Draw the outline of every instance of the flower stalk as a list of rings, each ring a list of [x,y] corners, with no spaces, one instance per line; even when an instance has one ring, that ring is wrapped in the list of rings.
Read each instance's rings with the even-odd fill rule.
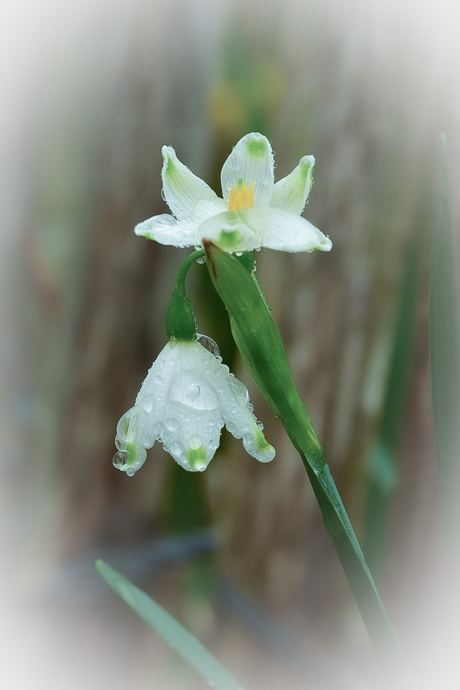
[[[166,311],[165,324],[166,332],[169,338],[180,341],[191,341],[196,340],[196,325],[192,302],[186,295],[185,285],[185,281],[188,271],[195,261],[205,254],[204,250],[199,250],[190,254],[184,262],[179,270],[171,298]]]

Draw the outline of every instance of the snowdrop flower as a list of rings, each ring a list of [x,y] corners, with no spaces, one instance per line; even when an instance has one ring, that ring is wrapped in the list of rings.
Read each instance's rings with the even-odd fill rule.
[[[254,416],[246,387],[230,373],[227,366],[207,348],[218,346],[206,336],[198,336],[198,340],[170,340],[151,367],[136,399],[134,407],[124,414],[118,424],[115,442],[117,449],[113,459],[114,466],[132,476],[145,462],[148,450],[159,439],[165,450],[185,469],[191,471],[203,471],[212,459],[219,444],[223,424],[235,438],[243,440],[243,445],[247,452],[261,462],[269,462],[275,457],[275,450],[266,440],[262,431],[263,426]]]
[[[201,249],[203,239],[210,240],[224,250],[231,252],[249,251],[263,247],[290,252],[321,250],[329,252],[333,244],[321,231],[300,215],[305,207],[313,179],[312,172],[315,161],[314,156],[304,156],[293,171],[275,184],[273,152],[266,137],[258,133],[250,133],[243,137],[236,145],[224,164],[221,173],[222,199],[204,182],[179,161],[173,148],[165,145],[162,150],[163,160],[162,177],[164,198],[173,215],[158,215],[136,225],[135,233],[163,244],[184,247],[194,246]]]

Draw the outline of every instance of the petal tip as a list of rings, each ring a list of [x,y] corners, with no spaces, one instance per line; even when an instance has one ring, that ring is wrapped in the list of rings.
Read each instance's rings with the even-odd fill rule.
[[[319,250],[321,251],[328,252],[332,250],[333,244],[329,237],[325,235],[318,247]]]
[[[176,157],[176,154],[174,148],[170,146],[164,145],[163,144],[161,151],[163,159],[164,160],[165,160],[170,157]]]

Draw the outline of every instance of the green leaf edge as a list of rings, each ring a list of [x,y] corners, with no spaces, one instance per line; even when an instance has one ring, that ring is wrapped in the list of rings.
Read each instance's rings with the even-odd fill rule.
[[[242,686],[220,662],[209,652],[203,644],[173,617],[150,597],[102,560],[98,559],[95,563],[98,572],[107,583],[125,602],[142,619],[202,677],[210,686],[219,690],[243,690]]]

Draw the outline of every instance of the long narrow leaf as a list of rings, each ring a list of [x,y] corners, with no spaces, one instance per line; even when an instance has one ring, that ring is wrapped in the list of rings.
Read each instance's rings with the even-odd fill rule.
[[[433,409],[440,491],[447,553],[455,580],[460,576],[460,565],[458,528],[460,517],[460,318],[455,236],[451,208],[447,159],[446,140],[442,137],[440,145],[435,180],[431,252],[429,316],[430,358]]]
[[[249,273],[237,259],[219,249],[210,242],[205,242],[208,268],[214,285],[229,312],[234,338],[250,373],[273,411],[281,420],[293,444],[301,456],[322,513],[324,523],[333,540],[369,633],[378,650],[397,665],[405,666],[397,636],[389,620],[351,524],[325,460],[324,452],[316,436],[308,413],[299,396],[292,377],[281,337],[254,275]]]
[[[114,570],[102,560],[97,560],[96,566],[100,574],[114,591],[151,627],[193,668],[207,681],[210,686],[222,690],[243,690],[242,686],[212,654],[189,632],[168,613],[145,593],[139,589],[123,576]]]

